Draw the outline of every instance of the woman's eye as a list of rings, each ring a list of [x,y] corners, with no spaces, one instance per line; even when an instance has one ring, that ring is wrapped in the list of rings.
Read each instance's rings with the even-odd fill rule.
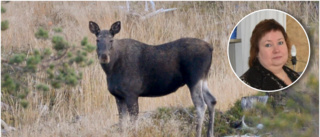
[[[265,47],[271,47],[271,44],[266,44]]]
[[[282,41],[278,42],[278,45],[283,45],[283,43],[285,42]]]

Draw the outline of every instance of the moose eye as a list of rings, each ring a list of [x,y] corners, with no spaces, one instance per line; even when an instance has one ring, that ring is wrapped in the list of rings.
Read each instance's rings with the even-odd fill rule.
[[[113,40],[108,41],[111,42],[113,42]]]
[[[99,42],[101,40],[97,39],[96,42]]]

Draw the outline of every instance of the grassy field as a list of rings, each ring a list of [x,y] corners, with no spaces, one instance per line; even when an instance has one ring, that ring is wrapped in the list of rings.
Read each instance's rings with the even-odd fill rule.
[[[299,2],[155,2],[156,9],[165,8],[179,8],[172,12],[158,14],[144,20],[126,11],[126,2],[11,2],[2,4],[6,9],[6,13],[1,15],[2,20],[8,20],[10,24],[9,29],[1,32],[1,58],[7,58],[18,52],[31,52],[35,49],[44,49],[51,42],[36,39],[34,35],[39,27],[43,27],[53,33],[53,28],[58,27],[63,29],[62,33],[66,40],[78,44],[86,35],[91,43],[95,44],[95,36],[90,33],[88,26],[89,21],[95,21],[104,29],[108,29],[112,23],[118,20],[122,22],[122,28],[115,38],[132,38],[148,44],[159,44],[167,42],[183,37],[193,37],[208,40],[214,47],[213,59],[208,82],[211,92],[217,99],[216,109],[227,111],[240,97],[256,94],[257,92],[243,85],[232,72],[228,61],[227,52],[228,38],[233,28],[242,17],[256,10],[270,8],[282,10],[296,17],[308,31],[312,48],[312,58],[306,73],[318,76],[319,72],[318,48],[319,44],[319,12],[316,8],[317,3]],[[25,110],[17,105],[9,112],[2,112],[2,119],[18,129],[8,136],[134,136],[133,134],[117,133],[113,125],[118,122],[117,110],[115,100],[108,90],[106,82],[106,77],[97,59],[94,64],[82,70],[84,75],[80,85],[75,88],[66,87],[58,90],[51,89],[50,94],[54,95],[54,105],[48,111],[43,109],[50,104],[50,99],[35,91],[29,94],[27,100],[32,103]],[[149,112],[161,107],[188,107],[192,105],[189,91],[187,87],[182,87],[176,92],[167,96],[155,98],[139,98],[141,120],[138,129],[138,136],[181,136],[186,131],[177,129],[180,121],[170,121],[159,127],[155,127],[150,119],[146,118]],[[144,2],[130,2],[132,12],[142,15],[149,14],[144,9]],[[297,83],[303,85],[304,77]],[[97,58],[94,53],[90,57]],[[29,81],[38,81],[33,79]]]

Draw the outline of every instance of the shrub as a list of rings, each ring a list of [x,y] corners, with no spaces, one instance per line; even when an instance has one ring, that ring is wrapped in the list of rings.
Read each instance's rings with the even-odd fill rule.
[[[53,29],[55,31],[53,32],[60,33],[62,32],[62,28],[58,27]]]
[[[8,29],[9,27],[9,21],[7,20],[3,21],[1,21],[1,30],[3,31]]]
[[[318,136],[319,105],[319,94],[318,90],[319,86],[319,79],[313,75],[310,75],[307,82],[308,91],[297,91],[292,88],[288,91],[280,91],[279,94],[282,93],[287,92],[284,100],[283,101],[284,105],[275,105],[269,100],[266,105],[257,104],[255,108],[249,111],[242,111],[240,99],[228,111],[222,112],[216,109],[215,118],[215,136],[246,135],[255,135],[260,136],[267,135],[287,137],[296,136]],[[180,136],[190,136],[190,133],[195,135],[195,124],[196,112],[194,107],[186,108],[173,108],[160,108],[156,110],[152,116],[154,125],[161,127],[162,126],[161,121],[166,122],[166,121],[175,120],[182,123],[179,128],[187,133]],[[250,127],[256,128],[255,130],[241,129],[241,119],[245,114],[245,123]],[[207,130],[208,119],[208,114],[206,113],[202,134],[205,134]],[[255,127],[259,124],[263,124],[262,129],[258,129]]]
[[[35,32],[35,37],[39,39],[47,39],[49,36],[48,31],[47,31],[41,27],[40,27],[36,33]]]
[[[79,67],[77,66],[84,67],[91,65],[94,61],[88,58],[88,54],[96,48],[88,44],[86,36],[79,44],[84,46],[69,46],[69,43],[61,36],[52,36],[51,43],[52,41],[52,48],[46,48],[41,50],[35,49],[27,56],[23,53],[14,53],[8,60],[4,59],[1,71],[2,74],[7,74],[2,77],[1,88],[3,93],[6,93],[2,97],[3,101],[11,105],[15,105],[9,103],[19,103],[23,109],[29,106],[29,103],[27,99],[30,90],[42,91],[46,95],[51,95],[46,93],[52,89],[56,89],[60,88],[64,85],[69,86],[76,86],[82,78],[82,74],[81,70],[77,69]],[[35,35],[36,38],[46,40],[50,37],[48,31],[42,28],[39,28]],[[34,79],[31,82],[30,79]]]
[[[1,6],[1,13],[5,13],[6,11],[6,9],[5,8]]]

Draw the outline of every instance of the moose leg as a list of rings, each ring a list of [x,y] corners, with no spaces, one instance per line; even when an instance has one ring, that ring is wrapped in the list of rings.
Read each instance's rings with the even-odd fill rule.
[[[200,137],[201,137],[202,124],[203,124],[205,112],[206,109],[205,104],[203,97],[202,90],[202,80],[199,80],[195,85],[189,86],[193,103],[194,103],[197,113],[197,124],[196,129],[197,135],[195,136]]]
[[[207,137],[213,137],[214,133],[214,122],[215,112],[214,107],[216,103],[216,100],[212,94],[211,94],[207,84],[207,81],[204,81],[203,84],[202,88],[203,94],[204,99],[206,104],[207,104],[207,107],[209,111],[209,122],[207,134]]]
[[[123,125],[123,124],[127,122],[128,115],[128,111],[126,103],[124,99],[122,99],[116,98],[116,100],[119,116],[119,121],[120,131],[122,131]]]
[[[138,97],[129,96],[131,97],[127,97],[126,100],[127,107],[131,118],[131,122],[135,123],[136,119],[137,121],[139,110],[138,101]]]

